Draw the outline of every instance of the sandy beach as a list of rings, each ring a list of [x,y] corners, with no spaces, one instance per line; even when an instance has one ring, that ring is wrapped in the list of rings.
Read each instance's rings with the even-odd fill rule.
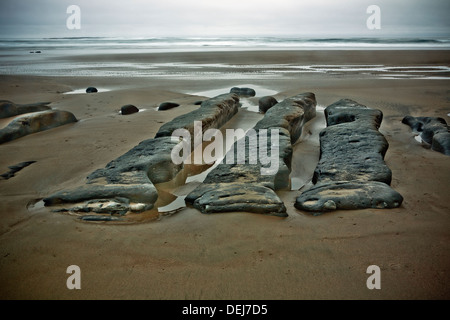
[[[450,113],[450,51],[428,50],[294,50],[284,51],[268,50],[264,51],[242,51],[89,55],[68,56],[53,61],[62,65],[82,64],[88,67],[74,75],[0,75],[0,99],[22,104],[49,101],[52,108],[72,112],[80,121],[53,129],[29,135],[0,145],[0,174],[9,171],[8,167],[26,161],[36,161],[9,179],[0,179],[0,299],[86,299],[217,300],[243,299],[258,300],[340,299],[450,299],[450,206],[448,202],[450,174],[450,157],[426,147],[416,140],[411,128],[401,122],[406,115],[441,117],[448,122]],[[132,223],[84,222],[72,215],[55,212],[50,208],[37,205],[41,199],[61,190],[84,185],[87,176],[143,141],[153,137],[161,126],[175,117],[197,109],[196,101],[210,98],[209,94],[226,93],[234,86],[255,87],[257,97],[243,101],[250,106],[257,105],[258,98],[270,91],[278,101],[300,93],[314,92],[318,107],[314,124],[306,127],[303,140],[294,145],[292,181],[308,183],[319,158],[318,132],[325,126],[323,108],[345,97],[384,112],[380,131],[390,144],[384,161],[392,171],[392,187],[405,198],[400,208],[390,209],[340,210],[317,216],[295,209],[293,204],[302,190],[286,190],[277,192],[286,205],[288,218],[241,212],[206,215],[189,206],[165,215],[155,209],[135,217]],[[243,108],[225,125],[231,128],[249,126],[264,116],[248,108]],[[381,290],[369,290],[366,285],[367,267],[375,264],[381,268]],[[66,268],[75,264],[81,268],[81,290],[68,290]],[[118,112],[127,103],[142,109],[139,113],[125,116]],[[177,197],[169,193],[177,188],[170,186],[158,205],[164,206]],[[179,103],[179,107],[164,111],[155,110],[159,104],[167,101]],[[127,63],[154,67],[137,73]],[[98,87],[99,93],[74,93],[90,86]],[[122,76],[103,76],[106,69]],[[5,126],[11,119],[1,119],[0,128]]]

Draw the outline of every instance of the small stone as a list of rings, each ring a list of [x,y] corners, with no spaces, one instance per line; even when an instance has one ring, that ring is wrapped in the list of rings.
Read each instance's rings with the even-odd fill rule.
[[[259,111],[263,113],[267,112],[271,107],[278,103],[278,102],[274,97],[270,96],[267,96],[260,98],[258,104],[259,102]]]
[[[158,111],[168,110],[179,106],[179,104],[171,102],[164,102],[160,104],[158,108]]]
[[[121,107],[121,114],[123,115],[127,115],[139,112],[139,110],[136,106],[129,104]]]
[[[98,92],[97,88],[93,87],[89,87],[86,89],[86,93],[94,93]]]
[[[232,89],[231,87],[230,93],[232,93],[236,94],[240,96],[249,97],[254,97],[256,94],[255,90],[251,88],[245,88],[233,87]]]

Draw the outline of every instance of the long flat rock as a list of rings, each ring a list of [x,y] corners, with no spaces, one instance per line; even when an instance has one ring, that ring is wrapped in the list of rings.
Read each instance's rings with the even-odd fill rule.
[[[292,150],[292,145],[300,136],[304,124],[315,116],[316,99],[313,93],[305,93],[294,96],[276,104],[266,112],[264,118],[257,123],[253,129],[252,134],[256,134],[256,138],[248,133],[241,140],[236,142],[226,156],[224,161],[218,165],[208,174],[203,183],[185,197],[185,201],[204,213],[211,213],[241,211],[281,216],[287,216],[286,207],[275,191],[289,187],[289,175],[291,166]],[[271,168],[273,163],[263,162],[259,156],[262,148],[270,160],[277,163],[276,168]],[[245,158],[239,157],[239,152],[245,149]],[[273,143],[271,135],[275,135],[277,143]],[[232,161],[228,162],[229,156]]]
[[[76,117],[71,112],[59,110],[48,110],[44,111],[35,112],[19,116],[13,120],[5,127],[0,130],[0,143],[8,142],[25,136],[31,134],[47,130],[71,123],[77,122]]]
[[[28,104],[17,104],[8,100],[0,100],[0,119],[7,118],[27,113],[43,111],[49,110],[52,108],[47,105],[51,102],[40,102]]]
[[[86,202],[74,208],[78,211],[95,212],[104,211],[105,199],[109,199],[106,211],[113,213],[124,214],[129,211],[139,212],[151,209],[158,198],[158,194],[154,184],[171,181],[183,167],[183,163],[176,164],[172,161],[171,152],[180,142],[172,138],[172,133],[177,129],[185,129],[193,133],[194,121],[202,121],[203,129],[217,128],[224,124],[238,112],[239,104],[239,98],[232,94],[226,94],[204,101],[199,109],[180,116],[162,126],[154,138],[143,141],[123,155],[108,163],[104,168],[96,170],[87,177],[86,185],[73,190],[64,190],[45,198],[44,202],[46,206],[65,203],[75,203]]]
[[[392,179],[392,172],[383,160],[389,146],[384,136],[378,130],[381,124],[383,115],[380,110],[370,108],[348,99],[343,99],[325,108],[327,127],[320,132],[320,159],[314,173],[312,181],[314,186],[301,194],[296,200],[295,207],[301,210],[313,212],[316,214],[337,209],[391,208],[400,206],[404,198],[389,186]]]

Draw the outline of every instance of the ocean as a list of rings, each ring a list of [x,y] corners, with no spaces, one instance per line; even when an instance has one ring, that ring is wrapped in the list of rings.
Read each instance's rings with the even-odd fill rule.
[[[141,38],[102,37],[65,37],[61,38],[35,38],[13,39],[0,39],[0,56],[39,50],[41,51],[64,52],[68,51],[75,52],[79,50],[97,52],[106,51],[110,53],[159,52],[222,50],[265,50],[331,49],[450,49],[450,39],[426,38],[295,38],[273,37],[167,37]]]
[[[286,50],[398,50],[450,50],[450,39],[418,38],[296,38],[270,37],[190,37],[186,38],[176,37],[141,38],[97,37],[65,37],[54,38],[0,39],[0,75],[36,75],[57,76],[61,75],[78,76],[106,76],[123,77],[132,75],[134,77],[175,77],[228,78],[232,77],[246,79],[251,75],[263,78],[284,77],[307,73],[347,73],[372,74],[376,73],[378,77],[397,78],[410,78],[449,79],[450,66],[418,66],[414,68],[409,67],[403,71],[401,67],[377,65],[342,65],[338,66],[306,65],[248,65],[200,64],[188,64],[182,61],[163,63],[145,63],[141,61],[102,61],[93,65],[74,61],[65,58],[82,55],[182,52]],[[224,74],[225,69],[235,71]]]

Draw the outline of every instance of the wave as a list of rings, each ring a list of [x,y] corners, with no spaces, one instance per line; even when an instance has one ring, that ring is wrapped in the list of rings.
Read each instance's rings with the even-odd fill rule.
[[[149,49],[166,47],[193,48],[207,47],[212,48],[219,47],[270,48],[274,47],[279,48],[334,47],[388,47],[392,46],[413,47],[431,47],[446,48],[450,49],[450,39],[446,38],[375,38],[365,37],[343,38],[305,38],[283,37],[145,37],[135,38],[113,37],[53,37],[47,38],[7,39],[0,39],[0,46],[2,49],[27,48],[55,48],[94,47],[106,49],[134,48],[139,49],[145,48]]]

